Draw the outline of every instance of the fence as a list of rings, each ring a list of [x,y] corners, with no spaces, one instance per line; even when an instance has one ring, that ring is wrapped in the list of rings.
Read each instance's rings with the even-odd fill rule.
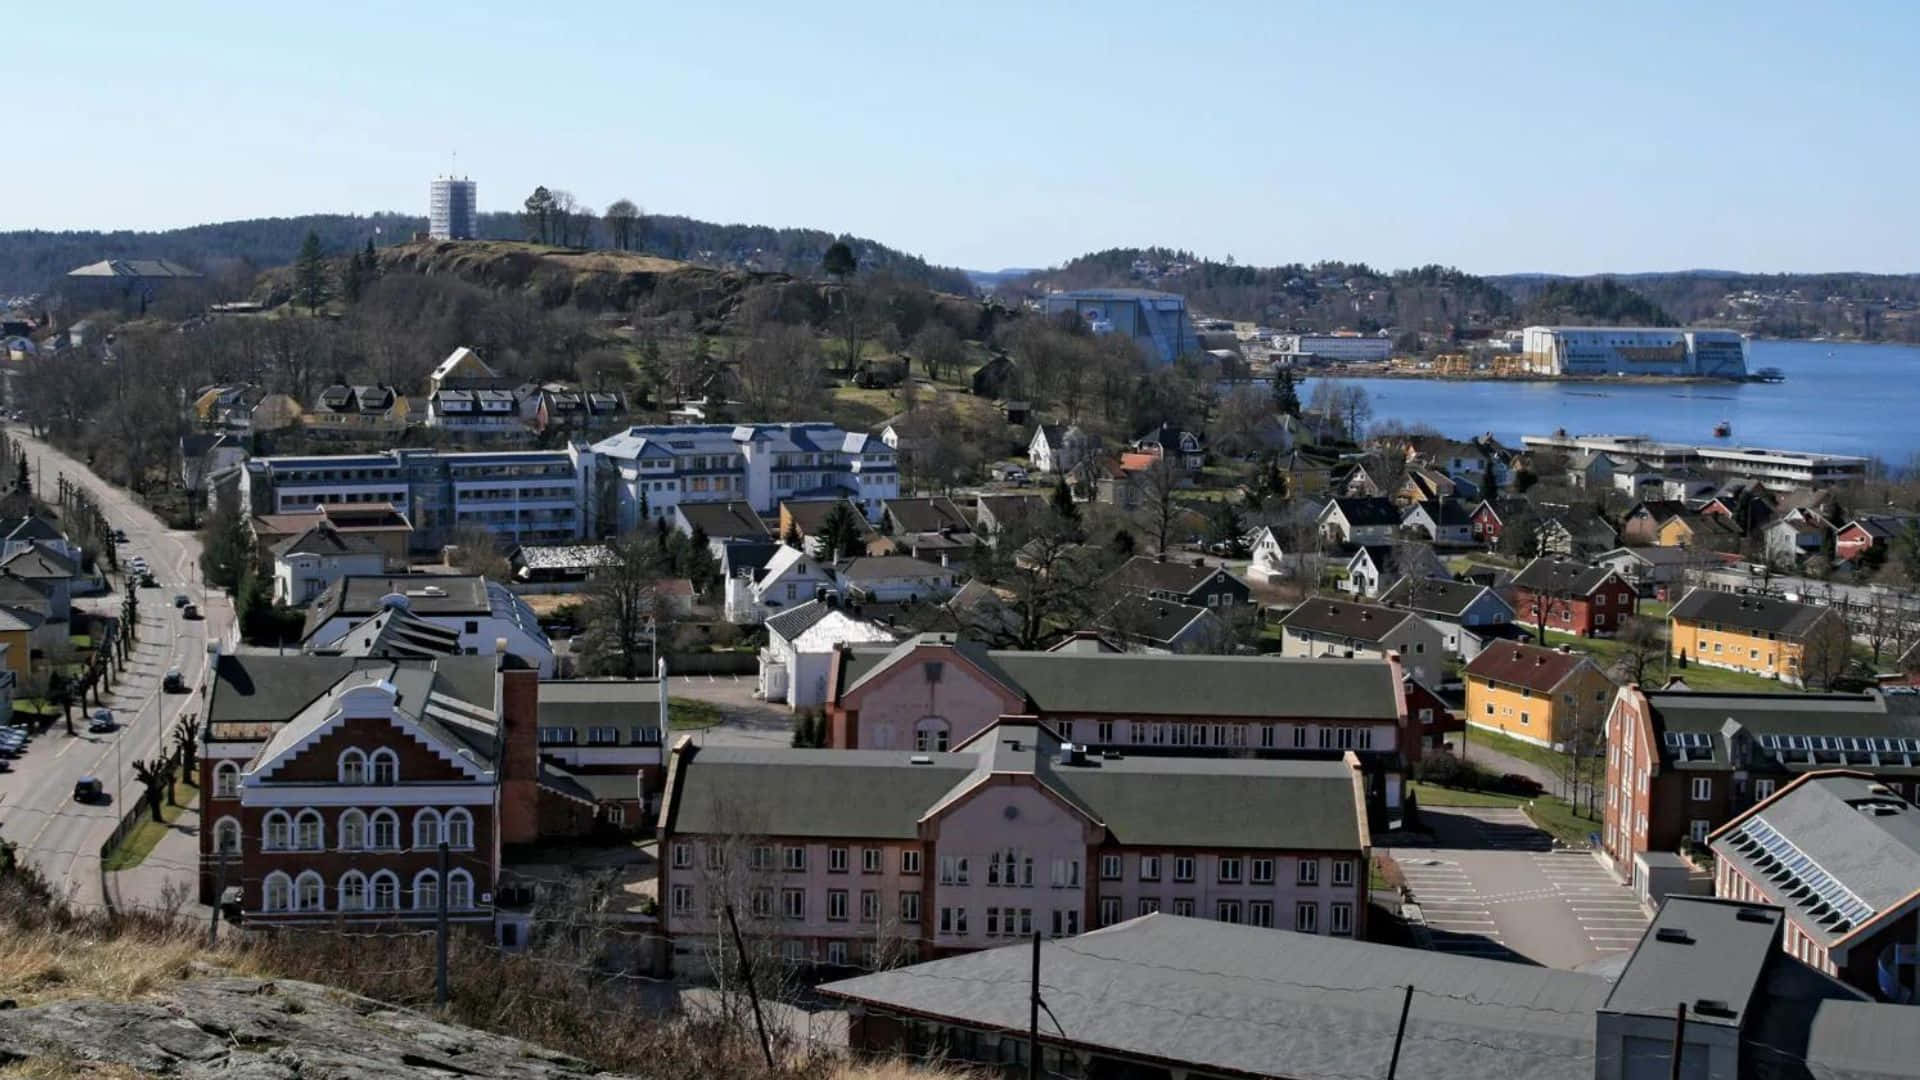
[[[757,674],[759,669],[758,653],[753,651],[723,652],[683,654],[671,654],[666,658],[669,674],[674,675],[734,675]]]
[[[98,871],[103,902],[109,912],[117,912],[116,899],[111,888],[110,873],[106,868],[108,859],[114,851],[151,814],[143,798],[136,798],[122,815],[112,832],[99,849]]]

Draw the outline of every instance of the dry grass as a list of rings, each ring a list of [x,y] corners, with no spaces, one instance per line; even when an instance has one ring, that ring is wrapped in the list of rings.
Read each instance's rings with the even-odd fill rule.
[[[28,930],[0,926],[0,998],[12,998],[23,1007],[63,998],[82,997],[117,1000],[134,999],[190,975],[197,964],[210,960],[200,935],[184,931],[141,934],[138,947],[131,947],[120,937],[87,937],[85,933],[47,928]],[[237,956],[221,956],[222,967],[243,959]]]
[[[72,1058],[37,1057],[33,1059],[0,1067],[0,1080],[144,1080],[154,1074],[144,1073],[127,1066],[115,1064],[104,1064]]]

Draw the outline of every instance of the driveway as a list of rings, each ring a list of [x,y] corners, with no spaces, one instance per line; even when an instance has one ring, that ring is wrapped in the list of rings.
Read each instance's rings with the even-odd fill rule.
[[[1435,831],[1431,845],[1398,845],[1391,851],[1429,928],[1434,950],[1572,970],[1632,948],[1648,923],[1636,899],[1588,852],[1553,848],[1550,838],[1515,808],[1423,808],[1423,820]]]
[[[754,696],[758,686],[757,677],[752,675],[670,675],[669,698],[689,699],[710,703],[718,708],[722,721],[711,728],[686,732],[697,745],[737,746],[791,746],[793,714],[785,705],[768,703]],[[671,736],[677,741],[679,732]]]

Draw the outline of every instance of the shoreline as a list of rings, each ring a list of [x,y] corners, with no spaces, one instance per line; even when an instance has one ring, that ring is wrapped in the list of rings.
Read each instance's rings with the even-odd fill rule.
[[[1352,378],[1417,380],[1451,382],[1533,383],[1600,385],[1777,385],[1752,376],[1737,379],[1718,376],[1638,375],[1550,375],[1531,373],[1500,375],[1484,372],[1457,374],[1429,371],[1412,371],[1345,366],[1326,366],[1295,373],[1302,379],[1325,378]]]

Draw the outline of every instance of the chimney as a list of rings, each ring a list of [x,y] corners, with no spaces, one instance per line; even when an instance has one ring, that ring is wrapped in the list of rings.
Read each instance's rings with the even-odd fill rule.
[[[499,636],[494,639],[494,655],[498,656],[506,654],[507,650],[507,639],[503,636]]]
[[[538,791],[538,670],[516,661],[507,661],[499,669],[500,722],[502,745],[499,773],[501,783],[500,838],[503,843],[529,843],[539,838]]]

